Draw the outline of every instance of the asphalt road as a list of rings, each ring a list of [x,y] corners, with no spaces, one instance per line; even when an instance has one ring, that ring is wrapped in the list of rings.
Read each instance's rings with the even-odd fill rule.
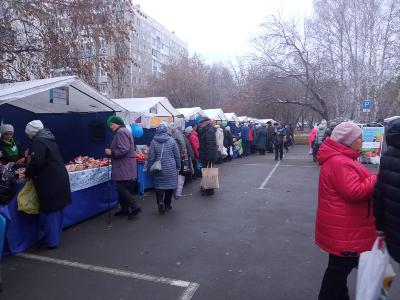
[[[3,261],[4,292],[0,295],[0,299],[31,300],[55,299],[59,300],[80,299],[128,300],[133,299],[148,300],[218,300],[256,300],[260,299],[283,300],[304,300],[317,299],[320,284],[327,262],[327,254],[319,250],[314,243],[314,227],[319,167],[312,162],[305,146],[294,146],[277,167],[271,155],[264,156],[254,155],[248,158],[235,160],[220,166],[220,188],[213,197],[202,197],[199,193],[199,181],[184,187],[185,198],[173,202],[173,210],[162,217],[158,215],[154,194],[149,192],[139,200],[143,210],[140,216],[132,221],[113,217],[111,227],[107,226],[107,214],[100,215],[64,231],[62,235],[62,244],[59,249],[50,251],[32,249],[26,253],[40,257],[6,257]],[[397,299],[400,294],[400,284],[395,281],[390,299]],[[349,282],[350,293],[354,295],[356,272],[352,272]],[[266,180],[275,167],[274,173]]]

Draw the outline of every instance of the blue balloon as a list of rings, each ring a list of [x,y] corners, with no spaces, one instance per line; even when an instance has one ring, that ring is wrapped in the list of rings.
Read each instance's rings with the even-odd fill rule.
[[[139,138],[143,136],[143,129],[140,125],[134,124],[131,125],[132,133],[133,137],[135,138]]]
[[[195,119],[195,123],[194,121],[195,125],[199,125],[201,120],[201,116],[197,116]]]

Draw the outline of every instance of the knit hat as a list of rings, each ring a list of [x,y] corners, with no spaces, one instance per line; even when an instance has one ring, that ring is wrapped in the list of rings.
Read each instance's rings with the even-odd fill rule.
[[[200,122],[201,123],[205,122],[210,121],[210,118],[206,117],[203,117]]]
[[[362,135],[362,131],[360,127],[353,123],[349,122],[344,122],[336,126],[332,133],[331,138],[333,140],[347,146],[351,146],[357,138],[358,138]]]
[[[187,134],[189,134],[193,131],[193,127],[192,126],[188,126],[185,130],[186,135]]]
[[[165,123],[161,123],[156,129],[156,134],[163,134],[167,133],[167,127]]]
[[[14,133],[14,127],[10,124],[2,124],[0,127],[0,131],[1,135],[2,135],[7,132],[11,132]]]
[[[44,127],[43,123],[39,120],[34,120],[30,122],[26,125],[25,133],[30,136],[33,136],[41,130],[45,128]]]
[[[125,123],[124,122],[120,117],[112,115],[113,116],[108,117],[107,122],[107,127],[110,127],[111,124],[115,124],[121,126],[125,126]]]

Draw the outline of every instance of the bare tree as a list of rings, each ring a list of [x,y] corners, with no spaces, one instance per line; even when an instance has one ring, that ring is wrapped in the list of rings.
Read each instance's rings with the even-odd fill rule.
[[[283,21],[280,17],[272,16],[269,20],[262,25],[263,33],[254,41],[257,52],[255,60],[265,71],[277,78],[292,78],[302,85],[305,90],[304,95],[299,95],[294,99],[274,99],[282,103],[293,104],[306,107],[320,114],[322,118],[329,119],[329,113],[327,101],[321,93],[319,82],[320,78],[320,69],[312,53],[309,43],[309,32],[307,26],[298,26],[294,21],[290,22]]]
[[[107,72],[108,76],[112,78],[120,74],[129,59],[124,50],[124,46],[129,37],[129,32],[133,29],[129,15],[134,14],[129,0],[100,0],[96,1],[84,0],[46,0],[38,1],[4,0],[0,2],[0,60],[0,81],[8,80],[13,81],[43,78],[48,76],[76,74],[92,85],[98,87],[97,74],[101,71]]]

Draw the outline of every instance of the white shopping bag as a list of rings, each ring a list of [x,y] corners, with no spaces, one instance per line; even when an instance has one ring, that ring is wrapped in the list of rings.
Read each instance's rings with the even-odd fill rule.
[[[377,238],[371,250],[364,252],[360,255],[357,277],[356,296],[356,300],[385,300],[387,296],[391,283],[395,275],[392,267],[389,262],[389,253],[384,245],[381,250],[378,247],[380,238]]]
[[[177,187],[175,195],[177,197],[181,197],[182,195],[183,188],[185,180],[185,176],[179,175],[178,176],[178,180]]]

